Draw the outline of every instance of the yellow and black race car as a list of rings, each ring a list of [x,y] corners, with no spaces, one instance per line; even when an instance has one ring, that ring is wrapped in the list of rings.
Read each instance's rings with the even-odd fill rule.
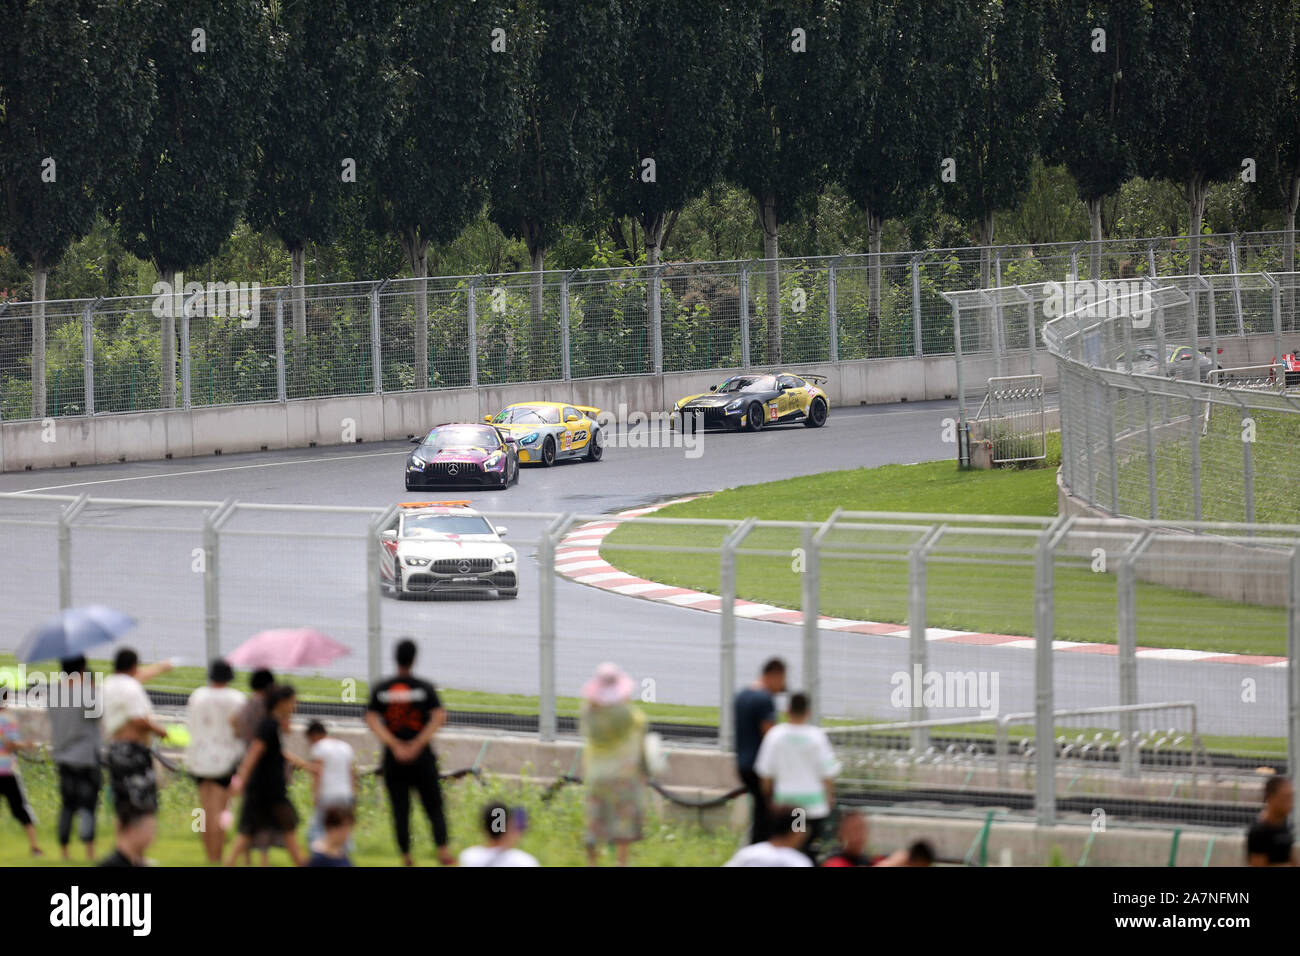
[[[682,398],[675,405],[672,418],[674,427],[690,428],[697,427],[757,431],[768,425],[798,423],[815,428],[825,424],[829,411],[829,398],[819,384],[826,381],[824,376],[777,372],[773,373],[750,373],[735,375],[710,388],[709,392]]]

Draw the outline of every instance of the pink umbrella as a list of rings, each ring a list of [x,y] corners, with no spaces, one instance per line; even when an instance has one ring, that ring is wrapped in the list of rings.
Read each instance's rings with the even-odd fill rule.
[[[349,649],[321,632],[308,628],[264,630],[246,641],[225,658],[234,667],[249,669],[266,668],[273,670],[288,670],[323,666],[337,658],[350,653]]]

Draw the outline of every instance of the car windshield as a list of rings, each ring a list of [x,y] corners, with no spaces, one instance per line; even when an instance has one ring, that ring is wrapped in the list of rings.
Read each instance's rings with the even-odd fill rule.
[[[425,447],[437,452],[454,449],[480,449],[487,450],[499,448],[500,441],[495,429],[487,426],[467,426],[441,427],[430,432],[423,443]]]
[[[473,515],[435,514],[417,514],[404,517],[402,532],[403,536],[425,537],[454,534],[459,535],[474,535],[495,533],[484,517]]]
[[[737,376],[727,379],[715,390],[720,393],[750,392],[771,391],[776,390],[776,381],[774,376],[768,375],[760,376]]]
[[[550,406],[534,405],[519,405],[506,408],[495,417],[494,422],[498,424],[559,424],[559,409]]]

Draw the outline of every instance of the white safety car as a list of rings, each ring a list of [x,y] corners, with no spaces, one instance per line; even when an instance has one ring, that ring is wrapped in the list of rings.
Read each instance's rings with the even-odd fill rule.
[[[400,505],[391,525],[381,531],[380,579],[383,590],[396,596],[450,592],[480,592],[494,590],[501,598],[515,598],[518,593],[518,560],[516,551],[501,540],[508,529],[493,525],[481,514],[468,506],[469,500],[407,502]]]

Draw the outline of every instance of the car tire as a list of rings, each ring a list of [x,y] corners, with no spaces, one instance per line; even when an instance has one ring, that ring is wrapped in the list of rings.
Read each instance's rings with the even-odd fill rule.
[[[815,428],[821,427],[825,424],[827,417],[827,407],[825,402],[820,398],[815,398],[811,404],[807,417],[804,422],[806,427]]]
[[[756,432],[761,431],[764,425],[764,420],[763,405],[756,402],[748,406],[746,413],[746,419],[745,428],[751,432]]]
[[[591,462],[597,462],[601,460],[603,456],[603,440],[599,429],[593,429],[591,437],[586,451],[585,460]]]
[[[417,490],[410,484],[409,480],[405,482],[405,490],[409,492]]]
[[[508,590],[502,589],[498,589],[498,596],[504,599],[513,599],[518,597],[518,589],[512,589]]]
[[[544,441],[542,446],[540,463],[545,467],[550,467],[554,465],[556,456],[556,445],[553,436],[547,436]]]

